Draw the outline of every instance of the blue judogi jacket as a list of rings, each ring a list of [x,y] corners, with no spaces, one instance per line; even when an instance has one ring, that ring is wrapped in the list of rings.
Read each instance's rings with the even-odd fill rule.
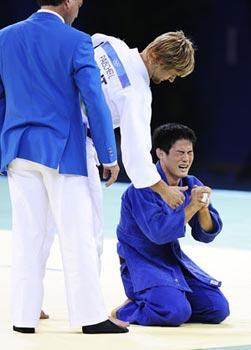
[[[100,73],[95,61],[91,37],[62,22],[60,18],[52,13],[38,12],[25,20],[0,30],[0,145],[1,171],[5,171],[9,163],[17,157],[37,162],[52,168],[59,168],[60,173],[83,175],[87,175],[86,154],[86,128],[82,121],[80,106],[80,95],[84,102],[94,144],[101,163],[113,163],[116,159],[116,147],[110,112],[106,104],[101,87]]]
[[[179,186],[188,186],[188,190],[184,193],[185,197],[184,203],[174,210],[162,200],[161,196],[149,188],[137,189],[132,185],[125,191],[122,197],[122,204],[119,224],[117,228],[118,246],[118,254],[126,261],[121,265],[121,269],[128,267],[134,291],[137,292],[151,287],[167,285],[185,291],[191,291],[184,277],[182,268],[188,271],[198,279],[208,284],[216,286],[220,286],[221,283],[213,278],[201,269],[185,254],[181,250],[178,239],[185,236],[186,228],[184,223],[185,219],[184,209],[189,203],[192,188],[196,185],[201,186],[202,184],[195,176],[187,176],[180,181]],[[201,227],[196,213],[189,222],[193,238],[198,241],[208,243],[214,240],[222,228],[222,222],[217,212],[210,203],[208,207],[214,224],[213,232],[205,232]],[[168,182],[159,162],[157,168],[163,180]]]

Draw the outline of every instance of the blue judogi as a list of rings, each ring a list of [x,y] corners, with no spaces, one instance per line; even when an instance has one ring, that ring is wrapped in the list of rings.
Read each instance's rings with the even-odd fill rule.
[[[90,36],[63,23],[59,17],[51,13],[39,12],[25,20],[0,30],[0,95],[1,171],[6,171],[9,163],[17,157],[40,163],[52,168],[59,168],[59,172],[66,174],[87,175],[86,156],[86,131],[82,121],[79,97],[79,92],[85,104],[93,140],[101,163],[113,163],[116,159],[116,148],[110,112],[105,102],[101,87],[99,70],[95,62],[92,42]]]
[[[180,186],[188,186],[188,190],[184,193],[185,197],[185,202],[176,209],[172,209],[161,199],[160,195],[148,188],[138,190],[132,185],[123,193],[120,220],[117,230],[118,242],[118,253],[121,258],[121,274],[126,294],[132,301],[118,310],[117,317],[123,320],[142,325],[166,325],[175,326],[187,321],[194,322],[219,323],[229,314],[228,303],[219,289],[221,283],[202,270],[181,250],[178,239],[185,236],[185,223],[184,209],[189,203],[192,188],[196,185],[201,186],[201,182],[195,176],[188,176],[180,181]],[[213,231],[209,233],[204,231],[199,224],[198,215],[194,215],[189,224],[192,230],[193,239],[206,243],[212,242],[222,229],[222,222],[218,213],[210,203],[209,209],[214,225]],[[157,168],[163,180],[168,182],[159,162]]]

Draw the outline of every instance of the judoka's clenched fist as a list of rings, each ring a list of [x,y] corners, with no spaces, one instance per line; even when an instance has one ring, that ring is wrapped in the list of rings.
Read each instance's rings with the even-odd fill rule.
[[[191,203],[199,207],[197,208],[199,209],[203,207],[208,207],[210,201],[211,191],[212,193],[211,188],[210,188],[206,186],[194,186],[191,192]]]

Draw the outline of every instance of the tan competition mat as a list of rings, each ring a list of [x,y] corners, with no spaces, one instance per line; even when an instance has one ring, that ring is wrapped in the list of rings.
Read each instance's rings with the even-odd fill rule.
[[[23,335],[13,332],[9,314],[10,274],[10,242],[11,234],[7,231],[0,231],[0,329],[1,349],[6,350],[81,350],[149,350],[192,350],[203,349],[226,350],[251,350],[251,250],[242,250],[211,248],[207,245],[199,244],[195,246],[185,246],[184,251],[203,268],[223,282],[222,290],[230,301],[231,315],[222,325],[206,325],[198,324],[186,325],[175,328],[130,326],[130,332],[122,335],[83,335],[79,329],[70,328],[68,324],[64,288],[63,274],[57,239],[56,239],[49,259],[45,282],[45,294],[44,309],[50,316],[49,320],[40,321],[36,334]],[[121,303],[126,298],[120,281],[118,260],[115,252],[116,246],[115,240],[105,240],[102,273],[102,283],[108,311]]]

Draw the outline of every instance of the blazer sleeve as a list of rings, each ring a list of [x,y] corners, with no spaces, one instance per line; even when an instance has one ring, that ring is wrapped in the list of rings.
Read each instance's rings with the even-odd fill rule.
[[[77,45],[73,59],[74,71],[74,78],[84,103],[92,137],[99,159],[101,163],[110,164],[116,161],[117,157],[115,137],[112,124],[111,114],[104,97],[101,86],[100,72],[94,58],[94,50],[92,44],[91,37],[87,35],[83,37],[83,41]]]
[[[0,134],[1,134],[5,116],[6,104],[5,93],[2,81],[0,75]],[[1,147],[0,148],[0,165],[1,163],[1,159],[2,157],[1,152],[2,154]]]
[[[161,198],[158,194],[154,193],[151,189],[136,189],[132,187],[130,194],[130,203],[133,217],[143,233],[145,235],[154,243],[160,245],[168,243],[184,236],[185,234],[185,227],[184,223],[185,221],[184,208],[181,204],[180,208],[174,209],[170,208]]]

